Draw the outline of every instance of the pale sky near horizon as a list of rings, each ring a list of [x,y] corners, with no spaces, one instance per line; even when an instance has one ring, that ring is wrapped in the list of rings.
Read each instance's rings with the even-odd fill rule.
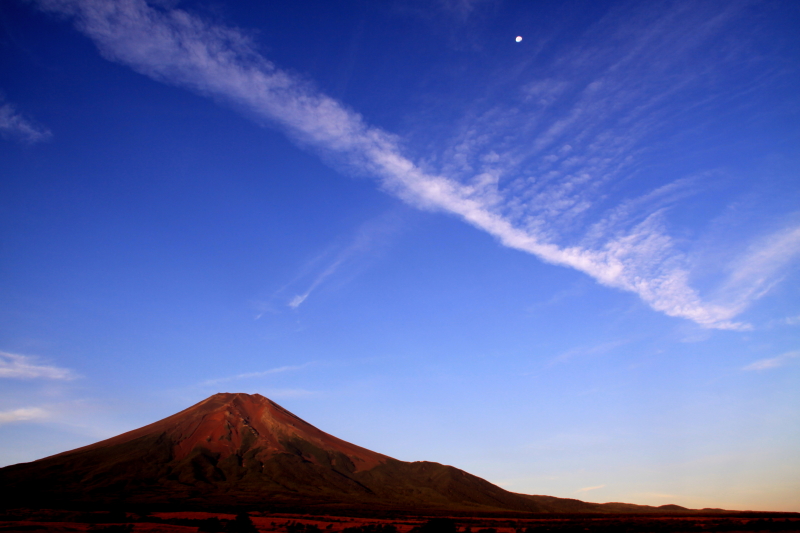
[[[516,492],[656,505],[800,511],[800,56],[800,4],[789,1],[648,2],[440,0],[250,2],[157,0],[8,0],[0,9],[0,466],[37,459],[145,425],[221,391],[262,393],[326,432],[397,459],[449,463]]]

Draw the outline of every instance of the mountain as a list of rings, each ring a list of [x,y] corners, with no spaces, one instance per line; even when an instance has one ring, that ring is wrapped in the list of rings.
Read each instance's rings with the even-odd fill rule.
[[[321,431],[265,397],[258,395],[220,393],[163,420],[100,442],[29,463],[18,464],[0,469],[0,485],[6,489],[5,506],[130,503],[140,504],[210,505],[279,507],[391,509],[411,511],[437,510],[459,512],[519,511],[536,513],[663,512],[668,509],[627,504],[598,504],[546,496],[530,496],[510,492],[461,470],[432,462],[403,462],[352,444]]]

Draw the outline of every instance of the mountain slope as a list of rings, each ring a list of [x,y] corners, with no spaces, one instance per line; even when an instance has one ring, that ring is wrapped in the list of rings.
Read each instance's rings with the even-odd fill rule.
[[[531,496],[512,493],[456,468],[430,462],[405,462],[356,446],[321,431],[261,395],[219,393],[177,414],[149,425],[88,446],[29,463],[0,468],[0,484],[7,489],[6,506],[51,503],[152,503],[386,508],[416,510],[558,512],[616,512],[606,505],[542,496]],[[646,512],[657,508],[634,506],[626,512]]]

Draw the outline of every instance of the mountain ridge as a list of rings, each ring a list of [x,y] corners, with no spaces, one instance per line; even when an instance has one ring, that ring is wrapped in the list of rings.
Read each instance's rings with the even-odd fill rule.
[[[677,506],[652,507],[617,503],[599,504],[570,499],[513,493],[455,467],[426,461],[404,462],[345,441],[320,430],[264,396],[239,393],[218,393],[172,416],[102,441],[31,462],[0,468],[0,483],[8,489],[7,506],[45,500],[57,503],[94,503],[301,506],[312,508],[360,508],[428,511],[554,513],[643,513],[689,511]]]

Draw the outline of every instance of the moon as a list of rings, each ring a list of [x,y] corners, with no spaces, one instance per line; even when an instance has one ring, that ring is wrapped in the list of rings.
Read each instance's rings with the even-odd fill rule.
[[[520,42],[521,42],[523,38],[521,36],[517,36],[515,39],[515,41],[519,43]]]

